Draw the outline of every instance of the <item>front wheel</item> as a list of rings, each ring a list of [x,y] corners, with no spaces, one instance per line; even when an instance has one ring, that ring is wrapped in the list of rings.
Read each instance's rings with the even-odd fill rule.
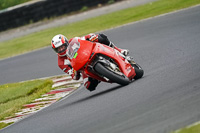
[[[125,75],[120,75],[107,68],[102,64],[101,63],[97,63],[94,68],[96,71],[98,73],[103,76],[104,76],[110,80],[117,83],[121,85],[127,85],[131,82],[130,81]]]
[[[136,63],[135,64],[131,64],[132,66],[133,67],[134,67],[136,75],[134,78],[136,80],[142,78],[143,74],[144,74],[144,70]]]

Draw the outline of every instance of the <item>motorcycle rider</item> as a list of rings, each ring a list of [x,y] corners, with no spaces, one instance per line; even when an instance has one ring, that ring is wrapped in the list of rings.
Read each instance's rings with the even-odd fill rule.
[[[69,75],[75,80],[79,80],[81,75],[80,76],[80,72],[74,71],[68,58],[66,54],[66,51],[69,44],[73,38],[68,41],[68,40],[64,35],[60,34],[54,36],[51,42],[51,45],[54,51],[57,53],[58,57],[58,65],[60,68],[62,70]],[[130,52],[126,49],[121,49],[117,47],[110,41],[109,40],[105,34],[96,34],[92,33],[82,37],[78,37],[78,39],[91,41],[92,42],[98,42],[105,45],[112,47],[117,50],[122,54],[122,56],[126,57],[129,53]],[[90,77],[85,76],[87,75],[82,74],[84,86],[89,90],[91,91],[95,90],[96,87],[99,83],[99,81]]]

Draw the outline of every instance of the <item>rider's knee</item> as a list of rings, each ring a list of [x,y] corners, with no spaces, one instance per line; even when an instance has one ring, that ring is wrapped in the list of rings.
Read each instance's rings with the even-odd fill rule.
[[[99,83],[99,81],[95,79],[88,77],[90,78],[84,79],[84,85],[86,88],[87,89],[90,91],[94,91]]]

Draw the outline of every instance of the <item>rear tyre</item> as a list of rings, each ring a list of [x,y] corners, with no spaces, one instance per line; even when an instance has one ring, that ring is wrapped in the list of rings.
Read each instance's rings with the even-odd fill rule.
[[[127,85],[131,82],[130,81],[125,75],[121,75],[117,74],[110,70],[100,63],[97,63],[94,67],[94,68],[96,71],[98,73],[103,76],[104,76],[110,80],[117,83],[121,85]]]

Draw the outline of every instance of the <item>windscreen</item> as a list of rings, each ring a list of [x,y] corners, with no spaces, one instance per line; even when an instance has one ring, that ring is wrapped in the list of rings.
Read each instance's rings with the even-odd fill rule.
[[[77,54],[77,52],[80,47],[80,43],[79,43],[77,38],[74,38],[69,44],[68,48],[67,49],[67,56],[71,59],[73,59]]]

